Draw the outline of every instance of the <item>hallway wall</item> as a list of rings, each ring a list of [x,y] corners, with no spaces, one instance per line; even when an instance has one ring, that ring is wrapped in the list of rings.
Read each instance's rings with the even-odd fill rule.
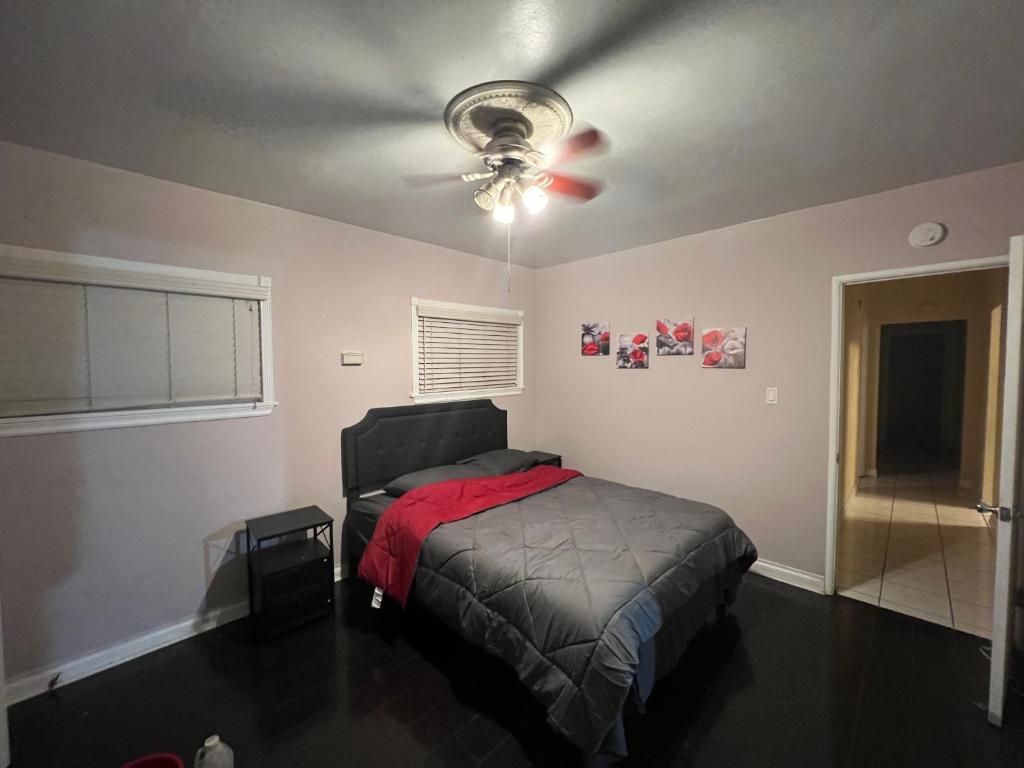
[[[841,486],[844,500],[854,489],[858,474],[877,475],[877,445],[879,418],[879,383],[881,326],[888,324],[962,320],[967,321],[967,340],[959,486],[976,491],[980,499],[993,502],[998,483],[999,413],[1001,394],[1001,370],[1002,308],[1007,292],[1007,270],[1002,268],[872,283],[850,287],[847,292],[844,334],[846,357]]]
[[[863,442],[864,421],[862,417],[866,392],[867,354],[867,320],[864,305],[865,285],[855,284],[847,287],[844,297],[843,342],[844,356],[843,365],[842,400],[840,486],[840,498],[843,502],[850,497],[856,489],[858,477],[865,473]]]

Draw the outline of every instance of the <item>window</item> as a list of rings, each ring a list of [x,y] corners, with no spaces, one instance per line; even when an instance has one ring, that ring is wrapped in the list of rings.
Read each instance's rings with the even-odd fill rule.
[[[523,313],[519,311],[431,301],[412,298],[413,349],[413,382],[412,397],[417,402],[467,399],[518,394],[523,391]]]
[[[270,280],[263,278],[5,246],[0,246],[0,435],[40,433],[269,414],[273,405],[270,346]]]

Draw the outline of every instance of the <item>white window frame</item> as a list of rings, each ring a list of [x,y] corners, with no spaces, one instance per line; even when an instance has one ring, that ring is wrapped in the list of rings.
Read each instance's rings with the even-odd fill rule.
[[[430,300],[413,297],[411,303],[412,390],[410,395],[415,403],[450,402],[522,394],[524,387],[524,341],[523,310],[517,310]],[[444,393],[421,393],[419,389],[419,307],[427,308],[432,316],[445,316],[465,320],[480,320],[513,324],[518,327],[517,351],[517,383],[515,387],[492,388]]]
[[[244,275],[111,258],[59,252],[0,244],[0,277],[168,292],[260,301],[261,366],[262,370],[262,399],[249,403],[173,406],[147,409],[121,410],[0,418],[0,437],[225,419],[269,415],[277,404],[274,394],[272,345],[271,278],[264,276]]]

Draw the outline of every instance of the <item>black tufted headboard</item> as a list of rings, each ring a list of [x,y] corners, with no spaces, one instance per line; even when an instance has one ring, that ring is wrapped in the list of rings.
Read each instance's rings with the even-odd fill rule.
[[[362,420],[341,431],[342,482],[344,494],[351,500],[361,494],[379,489],[395,478],[410,472],[451,463],[485,451],[507,448],[507,412],[496,407],[489,399],[462,402],[388,407],[370,409]]]

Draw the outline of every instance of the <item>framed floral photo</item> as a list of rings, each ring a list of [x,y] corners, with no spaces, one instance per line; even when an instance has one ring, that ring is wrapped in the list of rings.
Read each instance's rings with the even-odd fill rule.
[[[610,352],[609,322],[590,322],[582,324],[581,343],[581,355],[586,356],[608,356]]]
[[[618,348],[616,362],[617,369],[647,369],[649,365],[649,350],[648,335],[641,333],[633,335],[624,334],[618,336]]]
[[[702,367],[710,368],[745,369],[746,335],[747,327],[734,327],[732,328],[722,328],[704,329],[702,333]]]
[[[656,355],[694,355],[694,341],[693,320],[678,322],[666,319],[656,321],[657,336],[656,341]]]

